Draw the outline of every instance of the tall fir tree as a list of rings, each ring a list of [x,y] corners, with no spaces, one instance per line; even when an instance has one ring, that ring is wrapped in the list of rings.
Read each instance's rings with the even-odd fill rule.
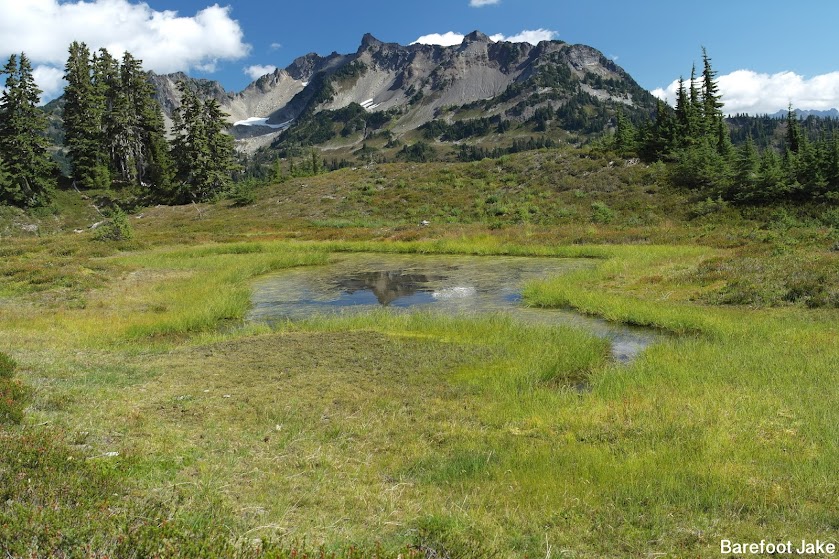
[[[10,176],[7,170],[6,165],[4,161],[1,152],[0,154],[0,193],[4,193],[6,189],[10,184]]]
[[[87,188],[106,188],[110,186],[111,178],[107,155],[103,147],[104,142],[103,131],[104,97],[103,90],[97,82],[94,72],[94,65],[89,48],[83,43],[73,42],[70,47],[64,77],[68,84],[65,89],[64,127],[66,144],[70,156],[72,168],[72,179],[80,186]]]
[[[734,181],[732,187],[732,191],[727,198],[739,201],[751,201],[760,197],[758,191],[758,186],[760,162],[758,153],[751,136],[747,136],[746,142],[739,148],[734,173]]]
[[[146,188],[154,199],[170,189],[173,169],[164,127],[162,109],[155,99],[155,91],[142,67],[142,62],[128,53],[124,53],[121,64],[103,48],[94,57],[83,43],[73,43],[65,70],[68,83],[66,90],[65,133],[73,165],[73,178],[83,186],[94,188],[108,188],[113,180],[125,186]]]
[[[637,152],[637,131],[633,125],[625,115],[622,109],[618,108],[616,115],[616,126],[613,141],[615,151],[620,155],[625,157],[634,156]]]
[[[43,205],[49,202],[56,178],[56,167],[48,153],[48,141],[44,134],[47,127],[47,117],[38,107],[41,92],[34,80],[32,66],[24,52],[19,56],[11,55],[1,73],[6,75],[5,88],[0,99],[0,156],[5,162],[8,177],[0,195],[0,200],[19,206],[30,206]]]
[[[176,181],[177,185],[174,189],[174,201],[181,203],[192,201],[206,201],[228,188],[232,172],[237,168],[234,146],[232,137],[224,132],[226,127],[224,115],[217,101],[213,100],[202,101],[184,82],[179,82],[177,87],[181,95],[181,104],[173,114],[173,131],[174,135],[172,152],[176,170]]]

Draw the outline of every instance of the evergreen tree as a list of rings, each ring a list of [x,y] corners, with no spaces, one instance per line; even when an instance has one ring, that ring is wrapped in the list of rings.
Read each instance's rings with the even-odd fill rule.
[[[11,178],[2,157],[2,153],[0,153],[0,195],[6,191],[7,187],[9,187]]]
[[[104,97],[94,82],[93,62],[90,51],[84,43],[73,42],[70,47],[68,60],[65,69],[65,79],[68,83],[65,89],[65,105],[63,118],[65,139],[72,165],[72,179],[85,188],[109,188],[111,180],[107,157],[103,147],[102,123],[104,108]]]
[[[685,139],[691,136],[691,132],[689,129],[689,115],[691,111],[691,107],[687,92],[685,88],[684,81],[681,76],[679,79],[676,101],[675,112],[678,136]]]
[[[174,127],[173,156],[177,172],[177,186],[175,192],[175,200],[182,203],[190,201],[206,201],[228,188],[232,173],[237,167],[232,137],[225,133],[225,119],[218,102],[212,99],[204,102],[182,81],[177,86],[181,96],[181,104],[176,110],[173,116]]]
[[[148,188],[158,196],[170,188],[173,171],[165,134],[162,110],[154,97],[155,91],[142,67],[142,62],[125,52],[121,64],[102,48],[94,57],[83,43],[73,43],[65,69],[68,85],[65,91],[67,102],[65,110],[65,136],[73,166],[73,178],[83,186],[91,188],[108,188],[113,179],[127,186],[140,186]]]
[[[759,184],[759,174],[760,162],[757,150],[750,136],[749,136],[738,151],[734,174],[734,184],[729,199],[740,201],[749,201],[753,199],[760,198],[760,194],[758,190]]]
[[[619,108],[616,115],[616,128],[613,142],[615,151],[623,157],[634,156],[637,150],[637,131],[630,121],[626,117],[621,109]]]
[[[11,56],[1,72],[7,76],[4,90],[0,99],[0,156],[5,162],[8,177],[0,195],[0,200],[16,205],[32,206],[47,204],[54,186],[56,168],[47,151],[49,143],[44,134],[47,127],[46,115],[38,108],[41,92],[35,83],[31,65],[26,55],[22,53],[19,58],[15,55]]]
[[[119,150],[116,137],[120,126],[120,108],[123,104],[119,98],[119,62],[103,47],[93,58],[93,83],[96,96],[100,99],[102,114],[100,130],[100,149],[107,162],[112,180],[118,177],[117,166],[114,162]]]
[[[711,60],[703,46],[702,51],[703,62],[702,85],[701,95],[703,110],[703,116],[705,120],[707,130],[716,130],[716,121],[722,117],[722,110],[723,105],[719,93],[719,89],[716,80],[717,73],[711,68]]]
[[[801,148],[803,138],[800,125],[799,120],[793,109],[791,103],[788,107],[788,111],[786,119],[786,125],[787,127],[785,136],[787,149],[792,153],[797,154]]]
[[[829,193],[839,193],[839,134],[834,134],[826,146],[826,153],[825,172]]]
[[[780,158],[774,150],[768,149],[763,151],[760,162],[758,196],[754,197],[752,201],[764,202],[781,199],[788,193],[789,189],[787,185],[787,177]]]
[[[689,100],[691,113],[696,122],[695,123],[696,128],[693,132],[698,136],[704,133],[704,129],[702,131],[704,110],[702,98],[699,87],[697,85],[699,82],[696,75],[696,67],[694,63],[691,70],[690,85],[690,93]]]
[[[319,173],[320,169],[320,163],[317,151],[313,147],[310,154],[311,158],[311,164],[312,174],[315,175]],[[365,146],[366,148],[366,143]]]
[[[120,68],[119,96],[122,102],[116,108],[121,113],[116,120],[122,123],[115,145],[119,147],[116,159],[122,170],[122,179],[133,185],[148,187],[159,193],[169,189],[173,170],[166,142],[162,110],[155,98],[155,91],[142,67],[142,62],[126,52]]]
[[[645,127],[639,132],[640,154],[645,161],[656,161],[665,159],[670,157],[675,146],[676,132],[676,124],[667,105],[663,101],[658,100],[655,120],[651,126]]]

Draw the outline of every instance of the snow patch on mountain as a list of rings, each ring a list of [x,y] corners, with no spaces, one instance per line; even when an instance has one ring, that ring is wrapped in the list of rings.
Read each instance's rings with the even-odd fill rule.
[[[250,117],[246,119],[234,122],[233,126],[262,126],[274,129],[279,129],[286,128],[290,125],[292,121],[288,121],[283,123],[277,124],[268,124],[268,118]]]

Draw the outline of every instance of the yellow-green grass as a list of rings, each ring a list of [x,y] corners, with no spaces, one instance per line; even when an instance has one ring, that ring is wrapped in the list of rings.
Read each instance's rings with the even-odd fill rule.
[[[49,308],[20,297],[4,304],[0,350],[14,355],[34,393],[28,426],[48,422],[117,480],[128,501],[179,499],[167,514],[205,534],[220,524],[228,541],[244,542],[258,536],[287,536],[338,548],[354,542],[369,550],[377,540],[394,556],[407,545],[460,555],[622,557],[665,553],[671,556],[719,557],[719,540],[834,539],[839,522],[839,482],[834,472],[839,456],[839,397],[834,379],[839,356],[835,310],[717,308],[696,303],[712,287],[697,279],[697,268],[726,251],[698,247],[556,245],[514,243],[488,235],[407,243],[274,241],[147,250],[106,258],[104,287],[85,293],[85,306]],[[518,325],[496,315],[476,320],[378,313],[348,318],[316,318],[277,329],[234,327],[248,307],[248,279],[287,266],[323,263],[337,250],[594,257],[595,267],[527,286],[526,301],[532,305],[570,307],[619,321],[647,325],[678,334],[652,347],[630,366],[610,363],[604,342],[573,330]]]

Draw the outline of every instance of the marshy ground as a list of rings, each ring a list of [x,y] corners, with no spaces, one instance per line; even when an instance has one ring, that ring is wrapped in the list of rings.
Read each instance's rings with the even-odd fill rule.
[[[839,409],[837,324],[834,231],[817,224],[774,226],[719,214],[716,221],[627,222],[632,205],[648,199],[642,187],[619,203],[606,191],[616,222],[589,222],[592,191],[559,190],[550,207],[578,207],[577,217],[553,224],[457,223],[418,228],[412,215],[393,218],[400,223],[315,223],[264,217],[286,198],[305,203],[282,185],[265,189],[256,206],[243,208],[152,208],[133,221],[135,240],[119,244],[93,241],[87,233],[3,238],[0,348],[17,362],[16,375],[30,391],[22,424],[3,426],[0,442],[0,547],[12,556],[291,556],[294,549],[333,551],[342,557],[485,557],[639,557],[662,553],[672,556],[719,557],[719,541],[835,540],[839,521]],[[670,333],[629,364],[614,363],[606,341],[574,328],[519,323],[499,314],[470,318],[378,312],[265,325],[244,324],[255,278],[290,267],[321,265],[348,251],[585,257],[592,265],[526,287],[527,304],[576,310],[618,322],[648,326]],[[384,215],[389,209],[349,179],[336,188],[374,199],[370,206]],[[446,171],[449,181],[482,172],[482,163]],[[309,190],[339,175],[306,179]],[[514,160],[525,174],[533,154]],[[443,170],[429,166],[427,182]]]

